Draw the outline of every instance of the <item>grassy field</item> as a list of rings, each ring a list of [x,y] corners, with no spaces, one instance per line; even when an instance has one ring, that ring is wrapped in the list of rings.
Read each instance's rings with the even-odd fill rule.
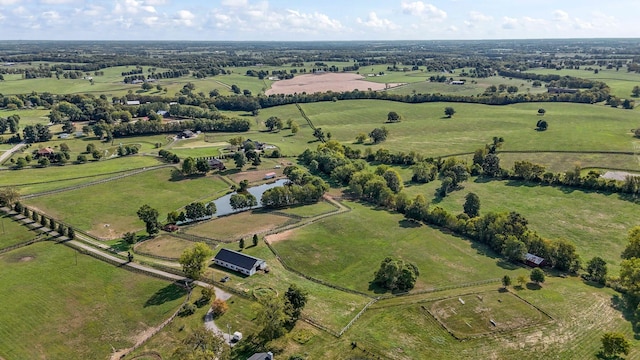
[[[19,188],[21,194],[27,194],[60,188],[96,180],[100,178],[112,176],[117,172],[143,168],[161,164],[156,158],[139,156],[134,156],[130,157],[118,158],[105,161],[89,162],[85,164],[78,165],[50,166],[46,168],[37,168],[17,170],[2,170],[0,178],[0,186],[15,186]]]
[[[0,212],[0,249],[7,248],[16,244],[22,243],[30,240],[36,237],[36,233],[32,232],[26,227],[21,225],[17,222],[13,221],[12,218]]]
[[[622,98],[631,98],[631,94],[633,87],[640,84],[640,74],[627,72],[626,68],[622,68],[618,71],[614,69],[600,69],[596,75],[593,70],[585,70],[583,66],[583,69],[566,69],[560,70],[539,68],[527,70],[527,72],[542,74],[550,74],[564,76],[572,76],[580,78],[595,80],[605,82],[611,89],[611,94]]]
[[[452,236],[426,226],[421,226],[404,220],[401,215],[373,209],[356,203],[347,203],[353,210],[348,213],[324,219],[293,231],[286,240],[277,242],[273,245],[289,265],[311,276],[342,286],[366,292],[379,293],[380,289],[370,286],[374,273],[383,259],[388,256],[404,259],[417,265],[421,272],[415,287],[416,290],[426,289],[495,278],[518,272],[519,268],[505,262],[487,249],[460,238]],[[375,226],[357,226],[353,224],[375,224]]]
[[[246,211],[240,213],[211,220],[184,229],[184,233],[222,240],[237,240],[245,237],[247,246],[249,245],[250,239],[254,234],[261,233],[271,230],[288,223],[296,221],[291,218],[262,211]]]
[[[432,103],[412,104],[371,100],[357,100],[306,104],[301,105],[316,127],[320,127],[326,132],[331,132],[333,139],[363,150],[368,147],[375,149],[382,147],[396,151],[416,151],[427,156],[437,156],[465,152],[471,152],[489,142],[495,135],[505,138],[504,150],[557,150],[590,151],[597,150],[633,151],[633,139],[630,129],[637,127],[638,121],[635,112],[595,105],[545,103],[496,106],[469,104]],[[271,116],[278,116],[285,121],[290,118],[302,125],[298,134],[292,136],[285,130],[278,133],[257,133],[258,139],[280,146],[286,154],[299,153],[309,146],[315,147],[312,131],[304,122],[294,105],[263,109],[258,118],[263,121]],[[374,128],[384,126],[390,131],[386,142],[375,146],[353,144],[357,134],[370,132]],[[545,118],[549,124],[549,129],[543,133],[533,130],[538,119],[537,110],[543,106],[547,111]],[[401,123],[385,124],[388,111],[396,111],[404,118]],[[452,119],[444,118],[443,111],[446,106],[453,106],[456,112]]]
[[[136,245],[135,250],[139,253],[148,254],[178,259],[185,250],[193,247],[195,243],[169,235],[162,235],[143,242]]]
[[[458,339],[460,339],[525,328],[552,320],[547,316],[509,291],[495,291],[485,292],[443,299],[433,302],[429,307],[430,314],[434,316],[447,329]]]
[[[50,243],[39,243],[0,255],[2,270],[0,277],[3,293],[0,304],[3,310],[0,315],[0,356],[9,359],[34,359],[38,358],[57,359],[105,359],[112,351],[112,347],[123,348],[133,345],[138,334],[160,323],[171,315],[182,301],[184,293],[181,289],[167,282],[123,270],[85,255],[74,255],[74,250],[62,245]]]
[[[279,211],[283,213],[302,217],[307,218],[316,216],[336,211],[337,209],[335,206],[325,201],[322,201],[314,204],[297,206],[287,208]]]
[[[173,176],[173,169],[159,169],[105,183],[57,194],[40,197],[24,202],[56,218],[103,238],[113,238],[118,237],[124,232],[137,230],[143,227],[143,223],[135,216],[136,212],[142,205],[147,204],[159,211],[161,221],[168,212],[176,210],[192,202],[209,197],[228,186],[216,177],[206,176],[183,179],[181,175]]]
[[[633,340],[632,327],[611,304],[616,294],[609,289],[598,289],[586,285],[576,278],[549,278],[540,290],[515,290],[518,295],[551,315],[554,320],[543,325],[465,341],[456,340],[425,310],[429,305],[430,301],[402,306],[380,307],[367,311],[354,325],[347,337],[362,347],[385,358],[398,359],[432,358],[437,359],[538,359],[542,358],[565,359],[592,359],[599,350],[601,334],[608,331],[621,331],[632,341],[632,352],[628,358],[638,358],[637,340]],[[486,294],[486,288],[478,289],[459,289],[457,294]],[[438,300],[439,294],[433,293],[432,299]],[[453,298],[457,301],[458,295]]]
[[[440,206],[453,213],[461,213],[465,195],[472,192],[479,196],[481,203],[481,214],[491,211],[502,212],[517,211],[529,221],[529,227],[545,238],[564,238],[575,244],[578,252],[585,262],[595,256],[602,256],[609,265],[609,272],[616,274],[620,260],[620,255],[627,243],[627,232],[632,227],[638,225],[636,214],[638,205],[631,201],[624,200],[617,194],[608,194],[558,187],[531,185],[516,181],[498,181],[482,182],[473,180],[462,184],[463,190],[453,192],[440,201],[434,197],[435,189],[440,186],[438,181],[422,186],[412,186],[405,189],[412,198],[419,192],[432,201],[432,206]]]
[[[12,115],[16,115],[16,114],[20,116],[20,127],[19,131],[28,125],[34,125],[38,123],[45,124],[49,123],[47,116],[49,114],[49,110],[41,109],[28,109],[14,110],[2,109],[0,112],[0,118],[6,118]],[[4,136],[8,136],[8,133],[5,133]]]
[[[525,160],[545,166],[547,171],[556,172],[565,172],[573,169],[577,164],[583,168],[614,169],[624,169],[637,171],[640,170],[640,161],[636,155],[620,154],[600,154],[578,153],[506,153],[502,152],[499,156],[501,160],[501,167],[512,170],[514,162]]]

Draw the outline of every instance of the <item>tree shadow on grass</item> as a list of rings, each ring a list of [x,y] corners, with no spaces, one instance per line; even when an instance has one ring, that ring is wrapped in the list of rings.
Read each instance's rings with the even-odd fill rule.
[[[378,294],[384,294],[388,292],[389,290],[380,286],[376,283],[372,281],[369,284],[368,290],[373,291],[373,293]]]
[[[543,287],[541,285],[536,283],[530,282],[526,284],[526,288],[530,290],[539,290]]]
[[[160,289],[147,300],[144,307],[161,305],[166,302],[175,300],[180,298],[186,294],[186,291],[182,288],[174,283]]]
[[[417,228],[422,227],[422,224],[419,222],[406,219],[404,219],[399,221],[399,226],[402,228]]]
[[[514,270],[520,268],[520,266],[509,261],[504,259],[499,259],[495,264],[502,268],[508,270]]]

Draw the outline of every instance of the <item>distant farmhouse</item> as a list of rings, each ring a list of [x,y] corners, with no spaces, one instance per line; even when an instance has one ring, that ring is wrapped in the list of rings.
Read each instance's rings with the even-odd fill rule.
[[[39,149],[36,153],[36,157],[40,158],[41,157],[51,158],[54,154],[54,150],[53,149],[49,147]]]
[[[215,264],[241,273],[250,276],[256,273],[256,271],[266,269],[266,262],[264,260],[235,251],[223,248],[218,252],[214,258],[214,262]]]
[[[245,148],[249,144],[253,144],[255,149],[258,150],[263,150],[265,145],[265,144],[260,142],[251,140],[252,139],[247,139],[242,143],[242,147]]]
[[[193,131],[189,130],[184,130],[178,134],[177,137],[179,139],[185,139],[192,138],[198,136]]]
[[[127,101],[126,105],[139,105],[141,104],[139,100],[129,100],[131,101]]]
[[[225,170],[226,168],[223,162],[218,159],[212,157],[206,159],[209,166],[212,170]]]
[[[534,255],[530,253],[526,253],[525,256],[525,262],[528,266],[533,267],[540,267],[545,265],[546,263],[545,259],[541,257]]]
[[[450,85],[464,85],[465,83],[466,82],[462,80],[458,80],[456,81],[452,81],[451,80]]]

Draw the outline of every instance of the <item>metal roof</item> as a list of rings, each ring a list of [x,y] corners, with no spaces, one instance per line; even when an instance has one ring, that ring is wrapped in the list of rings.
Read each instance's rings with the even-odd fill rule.
[[[248,255],[235,251],[222,248],[213,259],[218,260],[235,265],[236,266],[244,269],[249,270],[253,269],[257,264],[264,262],[264,260]]]

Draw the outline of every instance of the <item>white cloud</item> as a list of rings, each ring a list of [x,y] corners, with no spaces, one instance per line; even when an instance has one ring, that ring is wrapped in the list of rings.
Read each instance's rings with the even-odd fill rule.
[[[41,14],[41,17],[46,20],[53,21],[59,21],[61,18],[60,14],[58,12],[54,11],[46,11]]]
[[[401,8],[403,13],[411,15],[418,16],[431,19],[439,20],[443,20],[447,18],[447,13],[444,11],[431,4],[420,1],[412,2],[407,2],[403,1],[401,4]]]
[[[0,0],[0,6],[10,5],[14,4],[19,3],[22,1],[20,0]]]
[[[41,0],[39,1],[43,4],[55,5],[72,3],[78,1],[76,0]]]
[[[105,9],[102,7],[95,5],[90,4],[85,8],[83,8],[75,9],[74,13],[78,15],[80,15],[90,17],[94,17],[103,15],[105,13]]]
[[[193,13],[187,10],[181,10],[177,12],[177,16],[174,18],[174,22],[179,25],[181,26],[185,26],[189,27],[194,26],[194,20],[196,17]]]
[[[338,31],[344,28],[338,20],[334,20],[324,14],[316,12],[312,13],[304,13],[294,10],[287,10],[287,14],[284,19],[284,25],[291,27],[292,30],[298,32],[315,32],[319,30],[328,31]]]
[[[502,20],[503,20],[502,27],[504,29],[515,29],[518,25],[518,19],[505,16]]]
[[[558,10],[553,11],[553,17],[555,21],[562,22],[567,22],[570,20],[569,15],[567,12],[558,9]]]
[[[478,22],[483,22],[492,21],[493,17],[482,13],[477,11],[472,11],[470,12],[469,13],[469,19]]]
[[[0,21],[2,21],[6,18],[5,17],[1,12],[0,14]]]
[[[143,17],[141,22],[148,26],[152,27],[158,24],[158,23],[160,19],[158,16],[151,16],[147,17]]]
[[[121,1],[117,1],[114,10],[114,14],[135,14],[147,12],[148,13],[156,13],[156,10],[154,6],[150,5],[143,1],[135,0],[123,0]]]
[[[19,6],[19,7],[13,9],[12,11],[14,15],[21,16],[25,16],[30,13],[28,9],[23,6]]]
[[[222,6],[229,7],[235,7],[240,8],[247,7],[248,5],[248,0],[222,0],[221,3]]]
[[[363,19],[357,17],[356,22],[362,25],[372,28],[382,30],[393,30],[399,27],[391,21],[387,19],[382,19],[378,17],[376,13],[372,11],[369,14],[366,20],[361,20]]]

